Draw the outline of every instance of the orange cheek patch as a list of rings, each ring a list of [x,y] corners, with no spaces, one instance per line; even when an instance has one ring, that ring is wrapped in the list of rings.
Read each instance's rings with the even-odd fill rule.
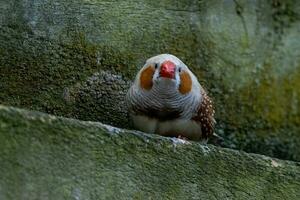
[[[191,91],[192,87],[192,81],[190,75],[189,76],[188,72],[182,72],[180,75],[180,80],[181,80],[179,88],[180,93],[185,94]]]
[[[144,89],[149,90],[151,89],[153,85],[152,78],[155,71],[155,69],[151,66],[150,66],[146,68],[141,72],[140,83],[141,87]]]

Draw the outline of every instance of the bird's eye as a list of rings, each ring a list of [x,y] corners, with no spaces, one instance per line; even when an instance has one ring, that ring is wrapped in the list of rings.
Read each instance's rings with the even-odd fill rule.
[[[159,68],[158,67],[158,63],[155,64],[155,69]]]
[[[180,66],[178,70],[179,72],[179,74],[182,70]]]

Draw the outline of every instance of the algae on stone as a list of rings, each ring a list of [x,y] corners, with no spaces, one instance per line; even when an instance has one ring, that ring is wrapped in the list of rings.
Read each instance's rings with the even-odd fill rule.
[[[174,138],[169,138],[121,129],[106,125],[101,123],[75,120],[0,105],[0,199],[14,200],[39,199],[180,199],[284,199],[291,199],[295,200],[300,198],[300,164],[295,162],[278,160],[274,158],[217,147],[210,145],[205,146],[195,142],[189,142]]]

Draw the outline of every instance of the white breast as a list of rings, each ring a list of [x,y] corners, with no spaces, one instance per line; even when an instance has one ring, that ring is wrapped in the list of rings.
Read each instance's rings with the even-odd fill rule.
[[[182,119],[178,119],[166,121],[158,121],[157,119],[146,117],[148,116],[137,115],[132,116],[132,117],[134,125],[137,129],[147,133],[154,133],[165,136],[174,136],[176,137],[180,135],[180,136],[195,140],[199,140],[201,137],[202,131],[201,133],[201,128],[200,124],[192,120]]]

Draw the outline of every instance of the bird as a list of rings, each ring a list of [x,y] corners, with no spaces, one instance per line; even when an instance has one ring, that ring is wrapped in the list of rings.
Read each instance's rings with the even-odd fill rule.
[[[173,55],[169,54],[159,54],[148,59],[139,71],[136,76],[126,95],[126,103],[129,115],[132,120],[135,129],[148,133],[158,134],[164,136],[182,138],[191,140],[207,142],[210,137],[214,135],[214,128],[215,124],[213,103],[206,90],[202,87],[197,78],[187,66],[180,59]]]

